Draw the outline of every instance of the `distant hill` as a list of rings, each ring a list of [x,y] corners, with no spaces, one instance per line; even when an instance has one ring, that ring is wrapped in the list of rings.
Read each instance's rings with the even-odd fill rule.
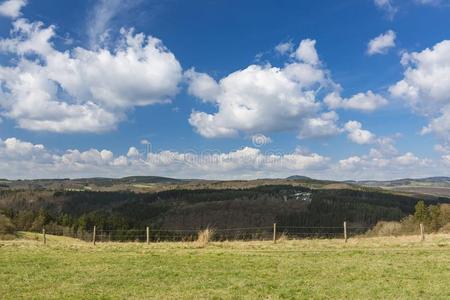
[[[294,176],[290,176],[285,179],[289,180],[311,180],[312,178],[306,176],[298,175],[292,175]]]
[[[83,178],[71,179],[67,178],[61,179],[45,179],[23,180],[8,180],[0,181],[0,188],[21,189],[39,189],[62,190],[109,190],[113,191],[120,190],[128,190],[136,188],[134,187],[146,188],[151,186],[172,185],[182,184],[191,181],[189,180],[178,179],[156,176],[128,176],[130,177],[116,178],[97,177],[89,178]]]
[[[100,177],[71,179],[67,178],[59,179],[11,180],[5,179],[0,179],[0,189],[11,189],[15,190],[26,189],[66,190],[77,191],[121,191],[154,192],[181,188],[186,189],[245,189],[268,185],[275,185],[286,184],[314,188],[353,189],[357,190],[366,189],[382,189],[411,195],[420,198],[425,195],[450,197],[450,177],[407,178],[401,179],[380,181],[372,180],[353,181],[355,180],[343,181],[317,180],[303,175],[294,175],[283,179],[228,180],[179,179],[159,176],[131,176],[120,178],[112,178]]]
[[[381,181],[370,180],[364,181],[351,181],[351,182],[363,185],[374,186],[399,186],[412,185],[435,186],[446,187],[450,187],[450,177],[429,177],[427,178],[416,178],[418,179],[409,178]]]
[[[106,184],[135,184],[140,183],[144,184],[147,183],[179,183],[184,182],[184,180],[164,177],[154,176],[128,176],[130,177],[116,178],[93,178],[77,179],[71,180],[75,182],[91,183],[99,185]]]
[[[425,194],[439,196],[450,196],[450,177],[444,177],[437,177],[419,178],[415,179],[411,178],[383,181],[350,181],[353,183],[364,186],[373,187],[377,187],[401,192],[405,192],[419,194]]]

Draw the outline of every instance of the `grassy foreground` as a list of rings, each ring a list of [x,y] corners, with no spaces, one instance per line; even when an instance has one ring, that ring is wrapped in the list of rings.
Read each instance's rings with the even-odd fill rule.
[[[345,245],[342,240],[316,240],[282,241],[275,245],[270,242],[233,242],[213,243],[202,249],[194,243],[158,243],[149,245],[133,243],[107,243],[94,245],[72,239],[50,236],[47,245],[43,245],[38,235],[25,233],[19,241],[0,241],[0,299],[13,299],[69,298],[76,299],[143,299],[259,299],[338,298],[363,299],[372,298],[395,299],[427,298],[450,299],[450,235],[429,235],[424,243],[417,236],[394,238],[370,238],[352,239]]]

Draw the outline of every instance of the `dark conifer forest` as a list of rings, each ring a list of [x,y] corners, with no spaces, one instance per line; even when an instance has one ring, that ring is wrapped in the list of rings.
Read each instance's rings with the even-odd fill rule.
[[[148,225],[153,230],[196,230],[208,227],[221,229],[244,228],[261,228],[268,231],[274,222],[281,228],[310,227],[340,227],[345,220],[351,226],[357,228],[373,227],[378,221],[398,221],[414,212],[415,206],[420,199],[414,197],[394,194],[382,191],[342,189],[310,189],[303,187],[287,185],[271,185],[245,189],[211,189],[189,190],[177,189],[154,193],[71,191],[33,190],[4,190],[0,192],[0,212],[10,219],[19,231],[41,231],[44,226],[48,230],[58,231],[64,234],[72,234],[92,230],[93,226],[106,232],[119,230],[128,231],[145,229]],[[450,198],[435,198],[424,202],[429,205],[439,203],[450,203]]]

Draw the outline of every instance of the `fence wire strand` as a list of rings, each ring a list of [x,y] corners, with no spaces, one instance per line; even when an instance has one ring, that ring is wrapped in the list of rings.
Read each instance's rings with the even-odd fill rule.
[[[200,231],[206,228],[190,229],[176,229],[154,228],[148,227],[148,235],[147,228],[141,229],[107,229],[97,228],[95,232],[95,242],[150,242],[173,241],[193,241],[197,239]],[[281,225],[276,227],[275,234],[275,239],[283,236],[290,238],[343,238],[345,234],[343,226],[285,226]],[[218,228],[212,228],[212,240],[218,241],[233,240],[270,240],[274,238],[274,227],[270,226],[263,226],[259,227]],[[94,237],[94,230],[85,230],[51,229],[45,232],[49,235],[66,236],[71,237],[86,241],[93,241]],[[372,228],[370,227],[355,226],[353,227],[347,226],[346,233],[348,237],[365,234]]]

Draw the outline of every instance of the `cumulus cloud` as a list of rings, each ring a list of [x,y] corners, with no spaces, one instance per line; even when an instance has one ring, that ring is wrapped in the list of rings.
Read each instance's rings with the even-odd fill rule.
[[[121,30],[121,40],[113,50],[103,48],[96,50],[89,50],[79,47],[63,52],[54,48],[52,41],[56,33],[53,26],[46,27],[40,22],[30,22],[24,19],[19,19],[13,23],[12,38],[0,40],[0,50],[18,56],[11,61],[16,62],[14,66],[0,66],[0,106],[4,115],[15,120],[21,128],[59,132],[98,132],[114,129],[126,116],[126,112],[134,107],[167,102],[178,93],[178,85],[182,78],[182,69],[174,55],[164,47],[161,41],[153,37],[135,33],[131,30]]]
[[[427,111],[435,111],[450,103],[450,69],[450,40],[445,40],[437,44],[420,52],[404,53],[402,57],[401,62],[405,69],[403,79],[398,82],[389,88],[392,95],[400,97],[404,99],[414,107],[421,109],[427,109]]]
[[[411,152],[408,152],[404,154],[396,157],[395,156],[394,160],[397,164],[402,165],[410,166],[411,165],[421,161],[420,159]]]
[[[430,160],[425,159],[421,159],[410,152],[400,155],[392,157],[371,157],[370,155],[366,156],[353,156],[339,161],[339,166],[343,169],[349,170],[368,169],[383,169],[387,170],[396,167],[406,167],[413,168],[417,166],[422,165],[429,164]]]
[[[208,74],[195,72],[195,69],[191,69],[186,71],[184,75],[187,80],[188,84],[188,93],[197,97],[201,99],[206,102],[211,101],[213,102],[220,92],[220,88],[216,81],[211,77]]]
[[[405,69],[402,79],[389,88],[391,95],[405,100],[416,112],[423,114],[431,118],[430,123],[422,131],[423,134],[430,133],[434,133],[444,139],[448,140],[450,136],[450,128],[449,124],[450,118],[450,40],[445,40],[437,44],[420,52],[405,53],[402,57],[401,62]]]
[[[290,50],[290,59],[281,67],[276,67],[269,64],[261,65],[254,64],[230,74],[217,81],[207,74],[199,73],[192,69],[184,73],[189,85],[188,92],[192,95],[206,102],[210,102],[217,108],[217,112],[209,113],[195,110],[190,114],[189,122],[199,134],[207,138],[230,137],[235,137],[242,133],[249,135],[257,133],[267,133],[279,131],[297,131],[299,139],[329,136],[338,134],[342,131],[337,124],[339,117],[333,110],[339,108],[359,110],[369,112],[387,104],[387,100],[381,96],[370,91],[357,94],[347,99],[341,98],[340,93],[341,87],[332,80],[329,72],[321,61],[315,48],[316,40],[307,39],[300,42],[298,48],[294,51]],[[331,111],[324,110],[323,101]],[[280,46],[283,51],[289,48]],[[329,94],[323,100],[323,94]]]
[[[216,151],[183,152],[166,150],[151,152],[141,152],[135,147],[130,147],[127,154],[116,154],[107,149],[100,150],[92,148],[87,150],[71,149],[63,151],[53,151],[40,144],[36,144],[11,137],[0,141],[0,167],[4,178],[54,178],[106,177],[118,177],[136,175],[155,175],[184,178],[227,179],[243,179],[275,177],[283,177],[299,173],[318,178],[343,180],[343,178],[358,179],[388,179],[406,177],[420,177],[434,175],[438,172],[442,174],[449,174],[450,156],[444,153],[438,162],[419,157],[411,152],[400,153],[395,149],[392,138],[377,139],[368,155],[354,155],[334,162],[326,156],[297,149],[288,153],[266,152],[254,147],[246,147],[228,152]]]
[[[0,15],[12,18],[16,18],[20,16],[21,14],[21,9],[27,4],[27,0],[5,0],[7,1],[3,1],[0,5]]]
[[[314,40],[307,39],[300,42],[298,47],[294,52],[290,46],[280,44],[278,48],[281,52],[290,51],[290,60],[282,67],[276,67],[269,64],[263,65],[251,65],[243,69],[233,72],[217,81],[205,73],[199,73],[192,69],[184,73],[189,85],[188,92],[192,95],[204,101],[214,104],[217,109],[217,113],[210,113],[199,111],[193,111],[190,116],[189,122],[199,134],[207,138],[228,137],[234,137],[242,133],[249,135],[279,131],[298,131],[298,138],[307,138],[328,136],[337,134],[341,132],[337,122],[339,118],[335,111],[323,111],[321,100],[323,90],[332,91],[338,90],[339,86],[330,78],[329,71],[324,68],[317,53]],[[379,96],[368,93],[377,101],[376,105],[380,104]]]
[[[367,49],[367,53],[370,55],[379,54],[386,54],[390,48],[395,47],[395,43],[396,35],[394,31],[390,30],[389,30],[385,33],[380,35],[369,41]]]
[[[29,142],[25,142],[20,140],[16,138],[9,138],[4,141],[0,140],[0,154],[9,158],[14,157],[19,159],[28,158],[32,159],[37,156],[41,156],[46,153],[45,148],[42,144],[33,144]]]
[[[359,93],[349,98],[342,98],[338,92],[333,92],[327,95],[324,99],[325,104],[331,109],[340,109],[338,108],[357,110],[367,112],[371,112],[376,110],[383,106],[387,105],[388,101],[384,97],[369,90],[364,93]]]
[[[90,149],[86,151],[82,152],[76,149],[71,149],[66,151],[63,155],[53,157],[54,161],[52,162],[56,165],[59,164],[64,165],[68,167],[73,167],[77,168],[81,167],[85,168],[87,164],[88,165],[96,166],[109,165],[113,160],[113,153],[108,150],[104,150]]]
[[[220,91],[215,101],[220,111],[214,114],[194,111],[190,117],[189,122],[200,134],[206,137],[214,137],[235,136],[240,131],[251,133],[295,129],[300,121],[306,117],[313,116],[320,107],[315,98],[315,93],[311,90],[302,89],[302,83],[291,73],[287,73],[285,68],[281,69],[276,67],[252,65],[245,69],[237,71],[220,80]],[[202,97],[198,93],[196,97]],[[313,84],[308,81],[308,85]]]
[[[115,155],[107,149],[100,150],[94,149],[83,151],[76,149],[69,149],[61,154],[49,150],[42,145],[29,143],[15,138],[9,138],[4,141],[0,140],[0,166],[4,171],[1,176],[12,178],[61,177],[111,176],[115,177],[140,174],[156,174],[164,176],[210,178],[241,178],[247,176],[252,177],[256,175],[267,176],[279,175],[284,176],[297,172],[320,170],[327,168],[329,158],[317,154],[298,151],[290,153],[264,153],[257,148],[245,147],[231,152],[208,151],[204,153],[165,151],[141,153],[134,147],[130,147],[126,155]],[[32,170],[40,170],[38,175]]]
[[[342,130],[337,124],[339,117],[337,113],[332,111],[330,112],[323,113],[319,116],[314,118],[310,118],[304,119],[298,137],[300,139],[316,137],[324,137],[333,136],[338,134],[342,132]]]
[[[315,65],[319,63],[319,57],[315,48],[316,42],[315,40],[307,39],[301,41],[294,55],[298,60],[306,63],[311,65]]]
[[[450,140],[450,106],[445,106],[447,107],[442,108],[439,116],[431,119],[430,123],[421,130],[421,134],[433,133],[446,140]]]
[[[434,176],[439,169],[443,174],[448,173],[441,167],[442,165],[430,159],[417,157],[413,152],[399,153],[393,144],[393,140],[389,138],[377,139],[377,142],[372,149],[370,149],[369,154],[363,155],[354,155],[344,159],[339,160],[334,172],[342,177],[346,176],[349,178],[385,180],[396,178]]]
[[[360,122],[356,121],[349,121],[345,124],[344,128],[348,133],[348,139],[355,143],[360,144],[370,144],[375,142],[375,135],[369,131],[367,130],[362,129],[362,125]]]
[[[370,156],[374,158],[381,158],[387,156],[391,157],[399,154],[399,152],[395,146],[395,139],[391,137],[381,137],[377,138],[373,148],[370,149]]]

